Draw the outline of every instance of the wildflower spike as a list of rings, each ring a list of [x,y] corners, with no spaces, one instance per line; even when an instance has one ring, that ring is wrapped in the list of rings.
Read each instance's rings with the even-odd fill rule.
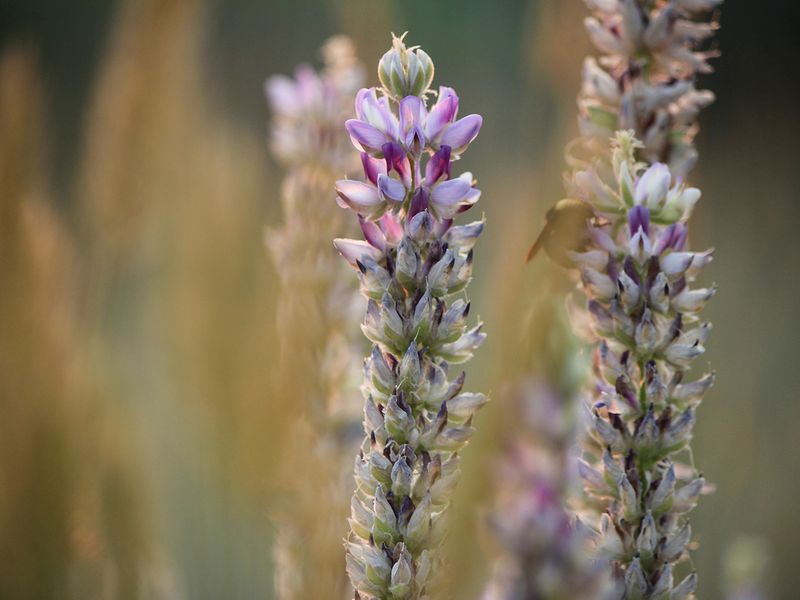
[[[359,598],[368,600],[425,598],[438,557],[436,548],[444,512],[458,473],[458,453],[472,436],[472,416],[487,400],[482,394],[460,393],[464,377],[447,382],[448,363],[466,361],[485,338],[479,327],[468,329],[469,303],[451,297],[465,288],[471,278],[473,245],[483,229],[483,222],[453,227],[453,219],[476,203],[480,194],[471,175],[451,176],[452,163],[477,135],[481,120],[475,115],[456,121],[458,98],[453,90],[442,87],[436,105],[429,106],[426,98],[433,75],[433,61],[419,48],[406,48],[402,38],[393,38],[393,47],[379,62],[380,89],[361,89],[356,98],[356,118],[346,123],[355,148],[363,150],[364,180],[338,182],[337,191],[345,206],[358,214],[366,240],[336,240],[336,245],[345,258],[359,269],[363,294],[370,300],[362,329],[375,346],[365,362],[363,393],[365,399],[364,440],[356,464],[355,506],[347,548],[348,573]]]
[[[711,254],[687,252],[664,240],[685,229],[693,208],[676,200],[689,190],[664,164],[643,165],[633,158],[640,145],[630,132],[617,132],[612,147],[613,174],[602,181],[617,209],[609,210],[609,195],[600,196],[576,182],[600,178],[605,171],[599,159],[589,171],[574,173],[572,180],[582,200],[597,218],[588,224],[593,245],[589,251],[603,254],[596,264],[604,265],[589,276],[580,258],[574,261],[573,270],[584,269],[583,290],[588,299],[587,314],[606,315],[620,325],[595,327],[595,356],[594,407],[585,442],[585,457],[596,457],[581,468],[586,473],[597,471],[604,475],[585,478],[585,491],[589,505],[599,509],[597,556],[607,558],[621,574],[626,596],[647,599],[674,596],[690,584],[681,583],[673,587],[672,564],[686,554],[690,540],[687,513],[695,506],[705,483],[689,465],[678,467],[679,453],[688,446],[695,421],[694,409],[712,380],[708,377],[695,384],[676,385],[690,367],[691,360],[701,354],[710,329],[696,314],[709,294],[690,287],[696,274]],[[632,183],[634,206],[627,205],[624,188]],[[603,518],[611,525],[603,528]]]

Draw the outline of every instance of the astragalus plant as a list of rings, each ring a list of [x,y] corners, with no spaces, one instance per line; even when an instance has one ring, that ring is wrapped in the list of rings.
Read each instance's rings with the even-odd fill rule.
[[[278,325],[282,360],[280,377],[293,397],[292,401],[321,430],[329,429],[331,418],[348,410],[336,382],[347,369],[340,368],[343,354],[347,354],[355,336],[347,330],[357,321],[357,288],[349,283],[346,268],[330,247],[330,238],[341,232],[346,220],[331,200],[331,185],[345,173],[354,173],[359,167],[341,123],[353,114],[353,100],[364,79],[363,69],[355,56],[353,43],[347,38],[337,35],[323,46],[324,70],[318,74],[306,64],[297,68],[295,78],[274,76],[267,80],[265,88],[272,113],[271,149],[287,173],[280,191],[285,221],[279,229],[267,231],[267,239],[281,282],[278,312]]]
[[[340,560],[351,486],[352,453],[357,449],[360,408],[358,389],[362,344],[356,329],[362,301],[347,268],[332,248],[330,240],[345,227],[345,216],[332,200],[332,186],[343,173],[353,173],[360,167],[342,123],[353,114],[353,99],[363,83],[363,69],[356,58],[351,40],[337,35],[323,46],[324,68],[319,74],[307,66],[298,67],[295,78],[276,76],[267,81],[266,90],[272,111],[271,149],[287,173],[282,188],[283,226],[267,232],[267,239],[281,283],[277,323],[281,360],[275,401],[286,407],[280,412],[290,417],[281,462],[282,503],[273,508],[276,525],[275,560],[276,593],[281,600],[327,597],[344,598],[350,588]],[[324,509],[320,509],[320,495],[328,498]]]
[[[577,403],[566,391],[548,382],[532,378],[503,395],[501,399],[524,429],[525,434],[515,436],[496,472],[496,501],[490,516],[490,526],[503,551],[494,566],[490,581],[481,600],[599,600],[612,598],[613,588],[606,568],[587,554],[588,531],[578,523],[565,502],[577,478],[574,466],[575,421],[572,412]]]
[[[649,163],[660,162],[668,164],[674,176],[686,177],[698,157],[692,142],[698,130],[696,119],[698,112],[714,100],[712,92],[695,88],[695,75],[709,73],[712,69],[708,61],[717,52],[701,48],[714,34],[718,24],[707,16],[722,0],[585,0],[594,14],[584,21],[594,45],[605,54],[600,58],[589,57],[584,62],[582,90],[579,97],[580,123],[584,141],[593,140],[595,150],[604,151],[608,140],[618,130],[634,130],[642,143],[638,156]]]
[[[711,259],[711,251],[696,252],[688,249],[688,222],[701,191],[684,185],[662,162],[648,167],[634,158],[641,145],[629,132],[618,132],[612,142],[612,165],[598,158],[591,167],[574,173],[567,188],[571,197],[582,200],[591,210],[585,248],[570,254],[579,273],[587,300],[586,311],[595,344],[593,398],[588,408],[584,459],[578,463],[588,496],[588,507],[597,519],[597,556],[608,560],[624,587],[624,598],[667,598],[674,600],[692,597],[697,579],[693,571],[679,582],[674,573],[677,564],[687,559],[692,534],[687,514],[696,504],[705,482],[693,465],[690,446],[696,408],[714,379],[710,374],[693,381],[686,381],[693,359],[702,356],[711,325],[701,320],[700,311],[715,289],[692,287],[696,276]]]
[[[399,38],[379,62],[380,88],[361,89],[356,98],[356,117],[345,124],[362,159],[365,180],[341,180],[335,185],[340,204],[356,212],[365,240],[336,239],[335,246],[357,271],[368,304],[361,330],[374,345],[364,364],[364,441],[355,462],[356,490],[352,498],[351,529],[346,541],[347,569],[357,597],[375,599],[413,599],[427,597],[437,562],[437,548],[443,532],[443,517],[459,473],[459,453],[473,433],[472,421],[475,411],[487,401],[483,394],[461,393],[465,374],[449,379],[449,364],[467,361],[484,338],[480,325],[468,328],[469,302],[458,296],[471,280],[473,247],[484,226],[483,221],[454,226],[454,218],[474,205],[480,195],[470,173],[452,176],[452,166],[477,135],[483,120],[476,114],[457,119],[459,100],[453,89],[441,86],[436,94],[429,89],[435,72],[431,59],[420,49],[407,47]]]

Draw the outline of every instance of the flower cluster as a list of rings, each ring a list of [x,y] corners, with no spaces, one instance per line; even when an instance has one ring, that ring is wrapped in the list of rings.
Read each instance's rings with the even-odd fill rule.
[[[711,262],[711,251],[694,252],[687,250],[687,221],[701,193],[675,179],[666,165],[657,163],[646,169],[634,159],[638,144],[630,132],[618,132],[613,143],[613,175],[603,177],[600,167],[574,173],[570,193],[592,208],[587,247],[571,254],[588,300],[586,312],[595,339],[593,400],[587,411],[586,459],[578,463],[591,508],[598,510],[597,554],[610,560],[624,581],[626,598],[691,598],[696,580],[693,572],[675,586],[672,567],[686,555],[692,533],[687,517],[704,488],[704,480],[692,466],[679,462],[688,452],[697,406],[714,379],[710,373],[696,381],[683,381],[693,359],[702,355],[711,326],[701,321],[699,313],[715,289],[690,287],[702,267]]]
[[[271,139],[271,148],[275,156],[281,160],[286,167],[314,164],[325,166],[336,172],[351,171],[352,153],[348,151],[348,139],[341,132],[341,122],[352,115],[352,99],[362,84],[364,77],[363,68],[356,58],[353,42],[345,36],[335,36],[326,43],[322,50],[325,68],[320,74],[307,65],[302,65],[296,69],[294,79],[281,75],[270,77],[265,84],[265,92],[273,112]]]
[[[640,156],[649,163],[660,161],[668,164],[674,175],[686,177],[698,157],[692,143],[697,131],[696,118],[700,110],[712,102],[714,97],[710,91],[698,91],[694,85],[695,75],[712,71],[708,59],[716,55],[714,51],[699,51],[699,46],[713,36],[718,24],[699,18],[720,4],[720,0],[586,0],[594,14],[586,19],[586,27],[595,46],[607,55],[598,60],[588,57],[584,64],[582,90],[579,98],[580,122],[583,135],[605,147],[606,142],[617,130],[632,129],[643,143]]]
[[[505,552],[496,565],[489,585],[482,596],[483,600],[519,600],[560,598],[594,600],[611,597],[612,588],[605,569],[591,560],[587,553],[587,532],[566,508],[567,490],[575,479],[571,450],[575,437],[575,431],[571,399],[543,381],[533,379],[518,387],[504,399],[520,410],[517,419],[522,422],[526,434],[517,438],[497,472],[497,501],[491,516],[492,529]]]
[[[278,75],[267,80],[266,89],[273,115],[271,147],[287,172],[281,191],[284,221],[279,229],[267,231],[267,241],[281,282],[277,324],[281,361],[276,383],[276,398],[294,418],[285,434],[288,448],[304,448],[303,452],[286,451],[282,460],[280,476],[285,479],[288,502],[276,505],[275,576],[277,597],[286,600],[328,596],[343,597],[350,587],[338,561],[332,560],[340,551],[352,479],[349,474],[352,453],[357,446],[360,403],[356,400],[360,371],[361,341],[354,331],[362,305],[355,283],[349,280],[348,269],[330,248],[330,238],[342,231],[345,216],[330,200],[330,188],[342,172],[353,172],[359,167],[341,123],[353,113],[352,102],[363,80],[363,70],[356,59],[350,39],[337,35],[323,46],[324,68],[319,74],[305,66],[297,69],[296,80]],[[319,511],[319,496],[322,488],[327,498],[326,511]],[[313,489],[304,484],[315,480]]]
[[[359,306],[355,286],[349,284],[335,254],[330,251],[329,239],[343,228],[342,214],[330,201],[330,187],[342,172],[355,172],[359,162],[353,158],[348,136],[341,129],[341,122],[353,115],[352,101],[363,80],[363,68],[356,59],[352,40],[336,35],[323,46],[324,68],[319,74],[306,66],[298,67],[295,80],[281,75],[269,78],[265,86],[272,113],[271,147],[288,172],[282,187],[284,223],[280,229],[267,232],[267,241],[282,283],[278,323],[282,356],[281,377],[287,381],[287,389],[317,422],[318,429],[323,429],[334,413],[348,412],[341,394],[343,367],[354,338],[346,329],[359,317],[353,310]]]
[[[470,208],[480,196],[470,174],[451,176],[453,162],[477,135],[482,119],[475,114],[457,120],[459,98],[451,88],[440,87],[436,103],[429,107],[426,99],[433,66],[427,55],[395,38],[393,47],[379,63],[384,88],[360,90],[356,99],[356,118],[345,123],[354,144],[361,152],[365,181],[341,180],[335,185],[340,204],[357,212],[365,240],[336,239],[335,247],[357,270],[362,292],[369,302],[361,330],[374,345],[364,364],[364,442],[355,462],[356,491],[352,497],[350,531],[347,541],[347,571],[359,598],[402,599],[424,597],[436,562],[435,548],[443,532],[443,516],[459,473],[459,453],[473,433],[472,416],[487,400],[482,394],[463,393],[464,374],[448,380],[448,364],[467,361],[485,338],[480,325],[468,328],[469,302],[451,296],[464,290],[471,279],[473,247],[485,224],[481,221],[459,226],[453,224],[454,216]]]

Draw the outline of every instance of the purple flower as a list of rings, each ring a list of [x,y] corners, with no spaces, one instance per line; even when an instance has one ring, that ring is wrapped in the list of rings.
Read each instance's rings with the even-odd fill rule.
[[[386,161],[371,157],[368,153],[362,151],[361,156],[362,164],[365,175],[369,181],[376,185],[380,174],[387,174]]]
[[[671,174],[668,166],[662,163],[655,163],[646,170],[637,181],[635,185],[634,198],[637,204],[646,206],[652,208],[658,207],[658,202],[664,199],[671,183]]]
[[[399,100],[395,114],[388,95],[378,96],[375,88],[363,89],[358,92],[355,103],[357,118],[346,121],[346,127],[355,146],[374,157],[380,158],[386,156],[385,144],[390,143],[401,146],[411,159],[419,159],[424,152],[435,152],[442,146],[449,146],[454,159],[463,153],[478,134],[482,125],[482,118],[474,113],[456,121],[459,102],[458,97],[451,88],[441,87],[437,102],[428,110],[424,96],[409,95]]]
[[[350,119],[345,124],[347,130],[356,148],[371,155],[381,157],[381,147],[389,140],[386,134],[368,123],[355,119]]]
[[[646,235],[649,231],[650,217],[650,212],[645,206],[638,205],[629,210],[628,217],[629,229],[632,235],[636,234],[641,228]]]
[[[399,103],[399,117],[401,137],[404,146],[410,150],[414,155],[418,155],[425,146],[426,137],[423,128],[423,126],[427,118],[427,111],[423,99],[417,96],[407,96]]]
[[[439,218],[451,219],[476,203],[480,196],[480,191],[472,187],[472,177],[470,173],[465,173],[457,178],[447,180],[434,186],[431,191],[430,200],[433,210]]]
[[[365,241],[348,239],[336,238],[333,242],[335,248],[351,265],[356,266],[357,262],[361,260],[366,256],[374,260],[378,260],[381,254],[379,250]]]
[[[348,137],[343,130],[340,135],[332,135],[344,120],[353,115],[353,99],[361,85],[363,72],[360,64],[355,59],[351,42],[339,37],[326,46],[326,67],[318,73],[307,66],[297,67],[293,78],[280,75],[268,78],[264,85],[264,92],[272,113],[271,134],[271,148],[277,158],[287,167],[312,164],[340,173],[350,172],[354,167],[352,153],[348,153],[349,143]]]
[[[378,187],[381,197],[390,202],[402,202],[405,198],[407,191],[404,185],[399,181],[387,175],[382,174],[378,176]]]
[[[436,139],[441,133],[446,126],[453,122],[457,114],[459,99],[455,92],[452,88],[441,86],[439,92],[439,98],[436,104],[432,107],[425,124],[425,134],[428,139]]]
[[[351,208],[360,214],[371,216],[380,216],[385,210],[385,206],[381,195],[376,187],[359,181],[351,180],[341,180],[336,183],[335,188],[338,196],[343,201],[345,205]],[[379,177],[387,177],[384,175],[379,175]]]
[[[660,255],[668,249],[671,249],[679,251],[683,249],[687,238],[687,231],[685,226],[681,223],[673,223],[665,228],[659,235],[654,250],[655,254]]]
[[[453,155],[458,156],[465,151],[468,146],[477,136],[482,125],[482,117],[476,114],[472,114],[458,120],[445,128],[439,140],[438,144],[450,146]]]
[[[440,148],[429,160],[426,166],[425,175],[425,181],[428,186],[434,185],[443,175],[449,178],[451,169],[451,151],[450,147],[445,145]]]
[[[403,231],[402,227],[393,215],[386,213],[377,221],[370,221],[359,215],[359,222],[366,241],[375,248],[382,251],[386,250],[388,245],[396,245],[402,237]]]
[[[454,90],[444,86],[439,89],[438,100],[428,109],[425,94],[405,96],[399,99],[375,88],[361,89],[356,96],[356,118],[348,120],[345,125],[356,148],[360,149],[365,182],[346,180],[338,182],[336,188],[340,205],[352,209],[363,217],[364,222],[376,221],[388,212],[397,216],[399,222],[411,219],[423,211],[428,213],[430,226],[425,225],[424,230],[432,234],[442,234],[450,228],[453,218],[476,203],[480,196],[469,173],[452,178],[452,164],[478,134],[482,123],[481,116],[472,115],[456,120],[460,100]],[[383,235],[381,228],[374,225],[361,225],[366,237],[377,248],[384,249],[395,242]],[[415,228],[418,235],[424,222],[417,220]]]
[[[411,171],[410,162],[408,157],[401,146],[395,142],[389,142],[383,146],[383,150],[387,173],[393,170],[399,175],[406,187],[411,186]]]

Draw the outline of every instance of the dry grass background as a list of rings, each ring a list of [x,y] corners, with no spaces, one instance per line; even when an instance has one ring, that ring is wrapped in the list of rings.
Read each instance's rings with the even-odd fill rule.
[[[523,269],[522,257],[546,208],[559,194],[562,144],[574,134],[574,98],[586,42],[580,30],[581,3],[514,1],[502,12],[479,3],[314,2],[218,5],[189,0],[130,0],[116,4],[74,140],[56,139],[66,113],[52,84],[52,47],[3,39],[0,84],[0,598],[272,598],[272,508],[285,497],[277,475],[303,447],[287,433],[295,414],[292,396],[277,393],[276,275],[263,245],[263,227],[280,223],[278,171],[266,156],[266,114],[260,94],[261,78],[313,57],[326,35],[340,30],[354,37],[367,64],[380,56],[390,30],[411,32],[435,58],[441,81],[459,88],[465,110],[484,113],[487,124],[465,165],[480,178],[489,228],[478,248],[472,307],[485,318],[490,339],[471,364],[471,387],[493,391],[529,365],[538,324],[529,320],[530,297],[563,284],[545,262]],[[704,116],[696,181],[706,190],[695,234],[698,244],[718,247],[712,274],[721,291],[708,310],[716,325],[709,353],[719,382],[700,411],[694,452],[718,490],[695,513],[702,598],[722,597],[722,555],[740,532],[766,539],[772,597],[789,597],[800,583],[795,564],[800,523],[796,507],[800,379],[794,366],[798,335],[795,224],[800,216],[795,80],[778,63],[779,52],[797,52],[789,42],[761,45],[762,68],[749,56],[756,51],[745,6],[724,8],[720,73],[708,83],[721,98]],[[481,509],[490,504],[493,460],[509,433],[507,408],[495,401],[478,417],[478,436],[466,454],[448,547],[456,597],[475,598],[489,564]],[[328,557],[331,570],[344,561],[339,554]]]

